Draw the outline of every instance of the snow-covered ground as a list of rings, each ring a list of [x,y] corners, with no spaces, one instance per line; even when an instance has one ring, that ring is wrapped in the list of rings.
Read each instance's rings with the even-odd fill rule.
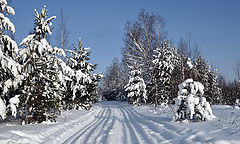
[[[240,143],[240,116],[234,121],[235,118],[240,115],[240,109],[235,109],[229,106],[213,106],[213,112],[218,118],[207,122],[179,123],[171,122],[172,116],[171,110],[167,107],[162,107],[157,110],[150,106],[131,106],[126,103],[116,102],[100,102],[94,105],[91,111],[66,111],[57,119],[57,123],[47,123],[32,125],[28,125],[0,124],[0,143],[58,143],[104,143],[112,143],[116,144],[127,143],[157,143],[155,144],[164,143],[223,143]]]

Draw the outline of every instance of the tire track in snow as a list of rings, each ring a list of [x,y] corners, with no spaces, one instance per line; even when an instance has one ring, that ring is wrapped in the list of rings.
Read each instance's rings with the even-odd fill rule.
[[[157,120],[156,117],[146,116],[136,111],[132,108],[131,107],[127,107],[134,117],[138,117],[138,121],[139,120],[145,119],[146,121],[144,122],[149,124],[147,125],[152,131],[154,128],[159,135],[159,136],[164,138],[165,141],[169,141],[176,142],[173,138],[176,138],[177,141],[179,137],[186,137],[184,138],[188,137],[185,135],[186,131],[191,135],[191,134],[195,134],[193,133],[195,132],[188,129],[179,129],[172,124],[169,124],[169,123],[162,120]],[[157,129],[155,128],[159,127],[159,129]]]
[[[122,108],[120,109],[123,115],[124,120],[126,125],[127,130],[128,128],[129,133],[128,133],[130,137],[129,141],[131,141],[131,143],[138,143],[136,144],[142,143],[146,143],[148,142],[144,142],[144,140],[142,136],[143,135],[139,135],[136,129],[132,123],[131,122],[130,117],[129,119],[129,114],[123,109],[125,108]]]
[[[177,142],[173,139],[179,136],[181,137],[181,133],[176,133],[174,125],[168,124],[167,122],[163,122],[156,117],[152,116],[146,116],[142,114],[137,112],[131,107],[120,104],[120,105],[109,104],[103,105],[98,108],[101,108],[100,112],[96,115],[94,115],[95,119],[86,124],[84,123],[80,125],[85,126],[79,130],[70,137],[63,142],[66,143],[101,143],[105,144],[114,142],[115,143],[160,143]]]
[[[92,122],[91,120],[88,124],[84,124],[87,126],[84,126],[84,127],[80,129],[64,141],[63,143],[73,143],[77,141],[84,133],[85,132],[90,128],[94,126],[94,125],[98,123],[98,119],[95,118]],[[100,117],[103,116],[104,112],[105,114],[106,109],[105,109],[101,108],[103,109],[96,115]]]
[[[130,142],[130,134],[128,130],[127,132],[126,124],[124,124],[126,123],[122,124],[122,128],[123,134],[122,136],[124,141],[122,142],[126,144],[129,140]],[[123,115],[124,115],[122,111],[119,109],[120,113],[121,111],[122,120],[124,120]]]
[[[147,124],[145,120],[143,120],[139,117],[138,117],[131,112],[133,111],[131,111],[127,108],[123,108],[126,113],[128,114],[130,120],[131,119],[133,123],[134,121],[134,124],[135,130],[136,128],[138,132],[143,132],[141,133],[140,133],[145,139],[147,142],[154,143],[159,143],[159,142],[164,140],[161,135],[159,135],[157,130],[159,129],[156,129],[156,126],[159,127],[159,125],[154,126],[150,125]]]
[[[69,123],[63,123],[55,124],[57,125],[53,127],[55,128],[50,127],[51,131],[50,135],[48,130],[47,132],[45,131],[41,132],[41,135],[44,137],[41,139],[46,139],[42,142],[44,143],[61,142],[67,137],[63,137],[68,133],[70,133],[74,130],[71,129],[73,129],[80,126],[80,124],[85,123],[83,124],[87,123],[87,120],[90,120],[88,119],[95,116],[97,112],[98,116],[101,112],[101,110],[97,110],[99,111],[91,111],[91,112],[84,115],[78,119]],[[89,123],[93,122],[92,121],[88,121],[88,124]],[[56,129],[56,131],[51,130],[53,129]]]
[[[116,119],[120,120],[122,122],[119,117],[117,117],[115,111],[117,111],[119,108],[117,106],[113,105],[109,105],[104,109],[108,109],[109,113],[105,116],[99,118],[103,119],[101,123],[96,126],[97,127],[92,129],[94,130],[87,132],[90,133],[86,135],[89,137],[85,137],[83,143],[100,143],[104,144],[108,143],[112,143],[113,142],[108,140],[111,138],[112,134],[112,133],[116,132],[116,131],[116,129],[112,127],[116,124]],[[117,140],[118,143],[122,143],[122,138],[123,140],[122,136],[121,138]],[[95,140],[92,142],[89,141],[90,137],[92,137],[90,138]],[[118,135],[117,136],[113,134],[113,135],[116,141],[116,137],[118,137]],[[117,133],[119,133],[119,131],[117,131]]]
[[[137,116],[144,119],[148,120],[148,122],[152,122],[151,123],[159,125],[159,124],[163,126],[166,125],[167,125],[168,129],[175,130],[176,130],[176,127],[173,125],[168,123],[167,120],[159,120],[158,117],[148,116],[142,114],[133,109],[134,108],[129,107],[128,109]]]
[[[123,114],[120,109],[121,109],[122,105],[114,105],[112,111],[113,109],[113,115],[112,120],[113,118],[113,123],[111,123],[111,127],[109,127],[107,131],[108,131],[107,137],[107,141],[103,141],[103,144],[108,143],[116,142],[119,143],[130,143],[126,141],[128,140],[126,139],[130,139],[129,136],[131,134],[127,134],[126,129],[125,123],[123,118]],[[104,140],[106,140],[105,138]]]
[[[87,143],[94,143],[92,142],[90,142],[89,139],[91,136],[91,139],[95,139],[94,142],[97,139],[98,135],[100,135],[103,127],[103,125],[107,123],[111,113],[111,110],[109,108],[105,108],[105,109],[107,112],[102,116],[96,117],[97,120],[98,118],[98,123],[96,123],[91,127],[88,129],[87,130],[85,133],[83,132],[82,136],[83,134],[84,139],[83,142],[84,144]],[[93,136],[97,133],[98,133],[95,137]],[[87,136],[84,137],[84,135],[85,135]]]
[[[107,136],[104,137],[105,134],[106,136],[106,133],[110,133],[109,132],[112,128],[113,123],[114,125],[114,121],[112,121],[113,111],[112,106],[104,106],[101,108],[105,110],[104,114],[95,117],[95,120],[96,118],[98,122],[96,122],[90,126],[86,129],[82,130],[82,132],[79,132],[77,136],[73,139],[72,138],[71,143],[75,143],[79,142],[84,143],[106,143],[106,140]],[[103,130],[107,128],[107,130]]]
[[[98,142],[99,143],[101,143],[106,144],[107,142],[107,140],[109,136],[110,132],[113,128],[114,122],[115,124],[115,119],[113,118],[114,114],[114,110],[110,105],[110,110],[111,112],[107,119],[103,125],[103,128],[102,126],[101,130],[95,140],[94,143],[97,143],[97,141],[99,141],[100,138],[100,142]],[[105,126],[107,127],[104,127]]]

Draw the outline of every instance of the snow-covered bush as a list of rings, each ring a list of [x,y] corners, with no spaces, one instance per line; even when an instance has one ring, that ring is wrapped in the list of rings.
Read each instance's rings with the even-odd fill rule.
[[[204,96],[204,87],[201,83],[193,81],[193,79],[187,79],[182,83],[178,85],[179,90],[178,93],[178,97],[174,99],[175,104],[174,105],[174,111],[175,121],[190,120],[194,120],[198,119],[202,121],[204,121],[215,117],[212,112],[211,106],[210,106],[209,102],[207,102],[205,97]]]
[[[137,68],[133,68],[131,72],[130,73],[130,78],[128,83],[125,87],[125,90],[127,94],[128,100],[128,102],[133,104],[135,105],[139,105],[141,101],[144,101],[146,104],[146,101],[148,98],[146,94],[146,86],[144,80],[139,76],[141,76],[141,72]]]

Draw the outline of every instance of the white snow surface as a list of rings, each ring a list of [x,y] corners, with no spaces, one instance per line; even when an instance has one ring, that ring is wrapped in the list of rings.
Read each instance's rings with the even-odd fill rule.
[[[66,111],[58,118],[56,123],[46,123],[29,125],[5,124],[0,124],[0,143],[44,143],[48,144],[50,143],[54,144],[63,143],[91,143],[104,144],[109,143],[120,144],[125,143],[130,144],[132,143],[143,144],[175,143],[173,144],[182,143],[236,143],[240,144],[240,119],[233,120],[240,114],[240,109],[235,109],[229,106],[213,106],[213,113],[219,118],[204,122],[194,122],[190,123],[178,122],[180,123],[171,122],[172,113],[169,107],[165,106],[161,106],[157,110],[152,106],[132,106],[126,103],[116,102],[101,102],[94,104],[90,111],[75,111],[77,110]]]

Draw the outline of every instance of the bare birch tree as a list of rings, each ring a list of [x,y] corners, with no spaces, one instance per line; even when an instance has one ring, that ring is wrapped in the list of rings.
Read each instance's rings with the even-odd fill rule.
[[[122,51],[122,58],[126,65],[131,66],[138,65],[138,66],[142,72],[143,78],[146,83],[147,87],[151,87],[152,75],[152,71],[153,63],[152,65],[153,55],[153,50],[159,47],[165,36],[164,29],[165,25],[165,21],[162,17],[157,14],[154,13],[150,14],[144,10],[141,10],[136,20],[134,21],[129,21],[126,23],[125,30],[124,43],[125,45]]]
[[[238,81],[240,82],[240,63],[238,62],[234,67],[235,74]]]
[[[56,29],[56,35],[55,37],[57,46],[60,48],[65,49],[67,48],[69,44],[70,32],[67,27],[67,20],[64,15],[63,8],[60,8],[60,17],[57,28]]]

